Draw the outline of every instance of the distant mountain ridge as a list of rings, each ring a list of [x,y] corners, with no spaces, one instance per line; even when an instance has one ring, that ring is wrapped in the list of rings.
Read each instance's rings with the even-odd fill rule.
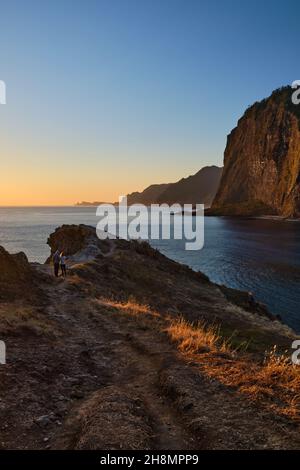
[[[210,207],[217,192],[221,178],[223,168],[214,165],[204,167],[195,174],[181,179],[174,183],[152,184],[140,192],[136,191],[127,195],[127,205],[138,204],[142,204],[146,205],[166,203],[170,205],[175,203],[184,204],[204,204],[206,207]],[[85,201],[76,203],[77,206],[97,206],[104,203],[96,201],[92,202]],[[113,203],[118,205],[118,202]]]
[[[144,190],[141,192],[134,192],[127,195],[127,201],[128,205],[139,203],[141,203],[147,205],[156,202],[167,189],[167,188],[171,185],[167,183],[165,184],[153,184],[149,186]]]
[[[164,184],[155,184],[151,185],[141,192],[134,192],[127,195],[127,201],[128,205],[139,203],[147,205],[156,203],[160,204],[164,203],[171,204],[177,203],[184,204],[204,204],[206,208],[211,205],[218,188],[222,173],[222,168],[213,165],[204,167],[195,174],[181,179],[177,182]]]

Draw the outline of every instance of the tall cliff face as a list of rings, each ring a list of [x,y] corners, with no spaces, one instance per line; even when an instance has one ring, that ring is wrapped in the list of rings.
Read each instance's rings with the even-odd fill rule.
[[[213,203],[213,210],[221,214],[247,215],[270,214],[292,217],[300,217],[300,106],[293,105],[291,99],[293,90],[288,86],[272,93],[270,97],[250,107],[239,121],[237,126],[228,137],[224,157],[224,168],[219,188]]]

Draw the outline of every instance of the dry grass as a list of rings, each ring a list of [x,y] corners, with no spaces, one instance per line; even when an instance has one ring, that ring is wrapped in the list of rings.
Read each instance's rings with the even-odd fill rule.
[[[129,298],[125,303],[111,299],[101,299],[96,302],[102,305],[108,307],[135,318],[140,321],[146,321],[145,325],[150,328],[154,328],[153,317],[157,317],[155,323],[158,330],[166,332],[172,342],[176,344],[179,351],[199,364],[203,373],[218,380],[222,384],[234,389],[252,401],[256,401],[278,413],[298,420],[300,416],[300,367],[292,364],[287,354],[279,356],[275,346],[270,352],[266,353],[264,361],[260,361],[251,354],[246,352],[247,344],[244,342],[234,347],[234,334],[226,338],[222,335],[219,325],[210,325],[201,320],[195,324],[188,323],[184,318],[176,319],[168,317],[162,318],[158,312],[154,311],[147,305],[140,304],[134,298]]]
[[[219,351],[223,353],[227,353],[230,352],[230,340],[225,340],[221,338],[218,326],[212,325],[208,325],[201,321],[194,325],[190,324],[182,318],[178,320],[172,321],[166,330],[172,341],[178,343],[178,348],[181,352],[194,354],[212,351]]]
[[[74,447],[77,450],[120,449],[150,449],[151,436],[152,430],[148,423],[147,415],[142,403],[134,394],[131,390],[127,391],[121,388],[114,386],[108,386],[96,392],[88,399],[84,401],[75,414],[71,415],[67,424],[71,434],[75,434]]]
[[[98,300],[98,303],[107,307],[113,308],[125,313],[135,316],[145,315],[149,315],[157,317],[160,317],[160,314],[157,312],[152,310],[148,305],[144,305],[139,303],[133,298],[129,298],[126,302],[115,301],[112,299],[104,299]]]
[[[35,334],[44,334],[55,335],[56,331],[53,325],[48,318],[44,316],[33,307],[16,303],[4,303],[0,305],[0,333],[4,334],[21,332],[24,328],[29,331]]]
[[[194,362],[198,360],[202,370],[205,374],[218,380],[223,384],[233,388],[253,401],[257,401],[276,412],[296,420],[300,419],[300,367],[291,363],[290,357],[286,354],[278,354],[275,346],[270,352],[266,354],[263,363],[254,360],[252,355],[243,352],[237,357],[237,351],[232,349],[230,341],[222,338],[218,327],[207,325],[201,322],[193,326],[182,319],[178,321],[172,321],[167,329],[167,333],[172,341],[176,343],[180,352],[193,357]]]

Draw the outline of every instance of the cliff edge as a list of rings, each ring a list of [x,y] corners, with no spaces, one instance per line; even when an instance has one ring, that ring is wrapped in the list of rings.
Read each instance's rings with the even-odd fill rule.
[[[224,157],[224,168],[219,188],[213,203],[211,213],[219,215],[276,215],[286,217],[300,217],[300,105],[294,105],[291,99],[293,90],[289,87],[285,87],[273,92],[270,97],[254,104],[248,109],[228,137]]]
[[[57,249],[65,251],[68,257],[67,278],[54,278],[51,264],[29,264],[23,255],[11,255],[0,249],[0,292],[5,292],[11,282],[10,296],[0,299],[0,339],[6,342],[7,364],[0,366],[1,449],[156,449],[160,450],[225,449],[298,449],[300,445],[298,429],[300,386],[299,367],[290,364],[291,344],[296,334],[270,314],[248,294],[215,285],[204,275],[169,259],[143,242],[119,240],[98,240],[94,227],[66,225],[57,229],[48,239],[52,252]],[[31,301],[30,291],[35,293]]]

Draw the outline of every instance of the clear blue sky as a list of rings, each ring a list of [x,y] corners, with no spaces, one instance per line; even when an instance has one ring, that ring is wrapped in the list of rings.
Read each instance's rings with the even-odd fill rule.
[[[0,79],[7,83],[7,105],[0,108],[1,169],[0,204],[71,203],[83,199],[116,199],[119,194],[142,188],[153,182],[169,182],[190,174],[207,164],[222,164],[226,137],[248,105],[270,94],[272,90],[300,78],[299,64],[300,8],[298,1],[172,0],[42,0],[0,1]]]

